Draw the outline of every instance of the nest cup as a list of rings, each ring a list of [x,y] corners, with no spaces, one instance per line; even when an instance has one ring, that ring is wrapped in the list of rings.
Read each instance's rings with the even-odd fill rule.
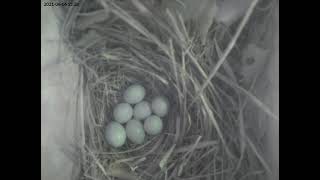
[[[117,61],[114,65],[112,61],[109,63],[104,63],[103,59],[102,61],[106,69],[105,73],[100,75],[103,77],[109,77],[97,83],[95,80],[92,86],[88,85],[88,92],[90,95],[88,101],[91,108],[88,108],[90,114],[92,114],[92,122],[87,123],[86,133],[88,146],[90,147],[101,156],[112,161],[117,161],[116,159],[136,157],[134,159],[146,158],[143,163],[149,166],[144,170],[155,173],[159,173],[159,162],[165,152],[177,142],[182,140],[184,136],[175,137],[176,132],[177,118],[181,118],[179,114],[180,110],[179,101],[179,93],[170,77],[162,76],[163,79],[168,79],[166,84],[148,73],[137,70],[134,65],[127,66],[123,67],[116,64],[123,61],[121,60]],[[112,113],[113,107],[118,103],[124,102],[123,97],[123,93],[126,88],[133,84],[139,84],[146,88],[146,95],[144,100],[151,102],[152,98],[161,95],[165,96],[170,101],[170,109],[168,114],[162,118],[164,126],[161,134],[156,136],[146,136],[145,143],[140,146],[130,142],[127,138],[126,144],[120,148],[113,148],[109,145],[107,143],[104,137],[105,126],[110,122],[114,120]],[[97,127],[92,124],[101,124],[102,125]],[[148,65],[144,68],[147,69]],[[108,69],[113,69],[109,71]]]
[[[111,164],[103,166],[111,172],[113,168],[120,168],[123,174],[127,173],[136,178],[150,178],[151,173],[159,178],[163,178],[163,170],[172,171],[172,167],[160,167],[161,160],[165,159],[165,154],[172,148],[178,149],[178,153],[172,154],[172,158],[179,163],[183,163],[186,157],[182,155],[191,150],[196,141],[200,139],[205,141],[204,146],[200,151],[195,151],[195,155],[190,159],[195,159],[208,151],[217,152],[220,141],[216,133],[203,104],[199,103],[190,104],[193,96],[187,97],[187,93],[191,94],[196,92],[193,81],[198,81],[196,78],[191,80],[186,80],[185,97],[178,87],[182,82],[176,82],[173,69],[162,72],[157,72],[142,60],[138,58],[129,52],[125,52],[127,58],[120,57],[118,60],[103,59],[94,61],[95,66],[104,69],[99,71],[101,80],[92,80],[88,79],[88,103],[91,106],[87,106],[88,114],[90,114],[85,131],[87,138],[87,144],[90,149],[96,153],[100,160],[106,161]],[[143,99],[151,103],[152,98],[161,95],[165,96],[169,101],[170,107],[169,112],[166,116],[162,118],[164,126],[161,134],[156,136],[146,136],[145,144],[139,145],[133,144],[128,139],[123,147],[119,148],[114,148],[108,145],[104,137],[105,126],[110,122],[114,120],[112,113],[114,106],[118,103],[124,102],[123,97],[123,93],[126,88],[133,84],[139,84],[146,88],[146,97]],[[161,67],[171,67],[171,61],[160,61],[156,63]],[[139,168],[132,172],[129,168],[134,168],[134,161],[144,160],[140,164],[136,163]],[[118,164],[116,162],[122,159],[128,160],[128,162]],[[142,68],[132,62],[133,58],[136,63],[141,63]],[[198,160],[195,167],[202,166]],[[214,100],[206,96],[210,102]],[[142,174],[145,170],[149,175]],[[197,73],[195,68],[190,68],[191,72],[193,69]],[[143,67],[144,71],[140,71]],[[89,72],[88,76],[91,76]]]
[[[147,166],[141,165],[143,169],[151,174],[160,174],[160,170],[159,163],[167,151],[173,147],[177,148],[182,147],[181,152],[187,152],[196,139],[201,136],[212,140],[212,134],[205,134],[211,127],[203,125],[208,121],[201,116],[202,105],[198,104],[191,109],[190,113],[180,112],[186,109],[189,104],[181,104],[179,98],[181,94],[176,87],[175,81],[169,76],[162,76],[163,79],[168,79],[166,84],[146,72],[137,71],[133,64],[128,67],[122,67],[111,63],[104,64],[106,69],[112,69],[112,71],[105,71],[107,74],[101,74],[102,77],[109,77],[97,83],[95,82],[88,92],[90,95],[88,101],[91,105],[88,109],[92,117],[91,121],[96,121],[87,123],[86,133],[88,146],[99,155],[101,159],[109,160],[111,165],[106,167],[112,167],[112,163],[117,162],[117,159],[127,159],[134,158],[135,160],[144,159],[142,163]],[[162,118],[164,126],[161,134],[156,136],[146,136],[145,144],[139,145],[132,143],[127,139],[125,145],[120,148],[114,148],[108,145],[104,137],[105,126],[110,122],[114,120],[112,113],[113,107],[118,103],[123,102],[123,91],[132,84],[139,84],[146,88],[146,97],[143,99],[151,103],[152,98],[161,95],[165,96],[169,100],[170,106],[169,114]],[[183,157],[179,154],[174,157],[181,161]],[[191,122],[188,127],[188,119],[192,121],[200,120],[200,122]],[[128,167],[120,167],[128,171]],[[102,126],[96,126],[93,124],[99,124]],[[186,113],[189,117],[185,118]]]

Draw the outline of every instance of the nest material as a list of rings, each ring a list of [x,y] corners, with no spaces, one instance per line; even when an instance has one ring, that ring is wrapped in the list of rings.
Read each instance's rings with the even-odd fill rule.
[[[260,41],[265,35],[261,31],[256,32],[256,39],[247,34],[257,25],[258,18],[262,18],[266,22],[273,18],[269,15],[272,8],[257,11],[252,7],[246,21],[229,28],[214,22],[207,30],[205,42],[195,20],[184,20],[180,14],[171,10],[158,8],[160,1],[134,1],[130,2],[124,1],[81,1],[80,6],[70,8],[65,25],[66,39],[75,54],[74,61],[81,66],[83,77],[81,87],[83,91],[83,123],[81,149],[81,179],[141,179],[145,180],[180,179],[213,179],[217,180],[248,179],[265,179],[271,171],[263,157],[260,150],[265,146],[260,144],[263,137],[250,136],[250,129],[245,118],[258,118],[246,109],[248,104],[252,104],[271,118],[278,118],[250,92],[265,66],[259,65],[249,77],[243,77],[243,70],[246,64],[239,60],[243,56],[242,52],[251,42],[268,47],[267,41]],[[122,148],[114,149],[107,144],[104,137],[104,129],[106,124],[112,120],[112,110],[114,105],[122,101],[121,95],[127,86],[136,82],[143,85],[147,91],[147,100],[159,94],[167,96],[170,101],[171,108],[168,116],[164,117],[164,129],[161,135],[154,137],[148,137],[143,145],[134,145],[128,141]],[[99,16],[98,22],[94,22],[92,16]],[[237,37],[229,35],[238,33],[242,35]],[[90,21],[86,20],[85,16],[90,16]],[[247,24],[245,29],[238,27]]]

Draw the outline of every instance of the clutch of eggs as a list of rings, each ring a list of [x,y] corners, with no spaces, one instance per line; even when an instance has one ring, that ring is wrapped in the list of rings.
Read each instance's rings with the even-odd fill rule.
[[[137,84],[133,84],[127,88],[124,92],[123,97],[124,102],[118,104],[114,107],[113,112],[113,117],[114,121],[110,122],[106,127],[105,132],[105,137],[109,145],[110,145],[116,148],[120,147],[125,144],[127,137],[133,144],[141,144],[144,142],[146,134],[151,135],[156,135],[161,133],[163,128],[163,123],[162,118],[168,114],[169,108],[169,102],[167,98],[163,96],[157,96],[152,99],[151,103],[144,100],[146,93],[145,88],[141,85]]]

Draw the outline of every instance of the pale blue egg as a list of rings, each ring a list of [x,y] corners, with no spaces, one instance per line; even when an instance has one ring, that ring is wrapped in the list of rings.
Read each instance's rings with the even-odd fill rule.
[[[124,95],[124,99],[127,103],[132,104],[136,104],[142,101],[144,98],[146,94],[146,91],[144,87],[138,84],[135,84],[130,86],[125,90]]]
[[[126,103],[119,103],[121,104],[117,104],[113,111],[114,120],[122,124],[125,123],[131,119],[133,114],[133,110],[130,104]]]
[[[120,123],[116,122],[113,121],[108,124],[105,131],[105,137],[109,145],[110,145],[116,148],[120,147],[125,143],[126,139],[126,132],[124,128]]]
[[[159,96],[155,97],[152,101],[151,106],[153,113],[160,117],[163,117],[168,114],[169,108],[169,102],[167,98],[163,96]]]
[[[129,121],[128,121],[126,125],[126,133],[129,140],[130,138],[130,141],[136,144],[142,144],[144,142],[145,136],[145,132],[142,123],[140,121],[133,119]]]
[[[143,120],[147,118],[147,117],[151,115],[152,111],[151,113],[151,108],[149,103],[145,101],[143,101],[139,103],[134,106],[133,111],[133,115],[136,120]]]
[[[149,116],[144,122],[144,129],[147,134],[152,135],[156,135],[160,133],[161,133],[163,127],[163,123],[161,118],[157,116],[153,115]]]

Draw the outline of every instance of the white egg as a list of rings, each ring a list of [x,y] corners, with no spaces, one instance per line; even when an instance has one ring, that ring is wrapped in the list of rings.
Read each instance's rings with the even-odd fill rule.
[[[127,103],[132,104],[136,104],[142,101],[145,96],[146,92],[144,87],[138,84],[135,84],[130,86],[125,90],[124,95],[124,99]]]
[[[129,121],[128,121],[126,125],[126,132],[128,139],[130,139],[133,143],[138,144],[142,144],[144,142],[145,136],[145,132],[142,123],[140,121],[133,119]]]
[[[122,124],[125,123],[131,119],[133,114],[133,110],[130,104],[126,103],[119,103],[121,104],[117,104],[113,111],[113,115],[115,120],[116,121]]]
[[[116,148],[119,147],[120,147],[125,143],[126,139],[126,133],[124,128],[120,123],[116,122],[111,122],[107,125],[105,133],[105,137],[109,145],[110,145]]]
[[[151,113],[151,108],[149,103],[145,101],[143,101],[139,103],[134,106],[133,111],[133,115],[136,120],[143,120],[147,118],[147,117],[151,115],[152,111]]]
[[[163,96],[159,96],[155,97],[152,101],[151,106],[153,113],[159,116],[160,117],[165,117],[163,116],[167,115],[169,108],[169,102],[167,98]]]
[[[153,115],[150,116],[145,120],[144,125],[144,130],[145,130],[147,134],[152,135],[156,135],[160,133],[161,133],[163,127],[163,123],[160,117]]]

